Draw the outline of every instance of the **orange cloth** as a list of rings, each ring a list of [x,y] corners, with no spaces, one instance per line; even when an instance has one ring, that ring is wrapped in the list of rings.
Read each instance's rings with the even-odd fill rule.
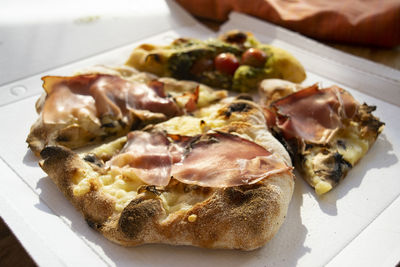
[[[400,0],[195,0],[175,0],[191,13],[196,16],[210,19],[218,21],[226,21],[231,10],[251,15],[290,29],[320,40],[357,44],[371,45],[388,47],[395,46],[400,44]]]

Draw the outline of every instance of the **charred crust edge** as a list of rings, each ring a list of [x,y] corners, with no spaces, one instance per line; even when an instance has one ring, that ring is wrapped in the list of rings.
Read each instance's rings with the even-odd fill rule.
[[[101,229],[103,225],[99,223],[97,223],[91,220],[86,218],[85,220],[89,227],[97,231],[99,231]]]
[[[235,205],[242,205],[247,202],[251,201],[252,198],[254,198],[254,189],[256,189],[260,187],[259,185],[247,185],[249,186],[229,187],[224,190],[224,194],[229,204]]]
[[[142,197],[132,200],[125,208],[122,212],[118,222],[118,226],[125,235],[130,238],[134,239],[146,231],[142,230],[150,225],[153,220],[159,213],[160,202],[155,199],[146,199]]]
[[[66,158],[71,156],[72,152],[70,149],[60,146],[47,146],[40,152],[40,156],[46,161],[52,160],[50,161],[56,161],[61,159]]]

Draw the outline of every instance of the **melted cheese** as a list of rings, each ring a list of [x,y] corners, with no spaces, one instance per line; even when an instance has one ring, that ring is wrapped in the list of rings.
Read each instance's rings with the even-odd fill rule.
[[[137,196],[137,190],[143,183],[140,179],[136,177],[131,175],[131,173],[127,173],[123,171],[116,169],[112,168],[109,174],[100,177],[100,181],[102,184],[101,191],[111,197],[115,199],[116,202],[115,207],[117,211],[121,211],[128,205],[131,200]]]
[[[174,213],[180,211],[186,211],[192,208],[193,205],[200,202],[204,201],[205,198],[204,195],[198,194],[191,192],[182,194],[178,194],[175,192],[164,192],[161,194],[161,198],[163,201],[164,209],[166,210],[168,215],[169,214]]]
[[[74,183],[73,190],[73,194],[76,196],[81,196],[93,190],[98,190],[104,193],[110,198],[115,200],[115,209],[120,212],[127,206],[132,199],[136,197],[138,188],[145,184],[137,177],[136,177],[129,172],[124,172],[124,170],[111,168],[107,174],[99,176],[97,172],[93,171],[89,165],[87,168],[83,168],[74,176],[73,183]]]
[[[176,117],[158,125],[156,127],[167,131],[167,132],[171,134],[177,134],[189,136],[194,136],[206,132],[211,128],[215,129],[223,126],[227,123],[222,120],[218,120],[210,118],[198,118],[190,116],[182,116],[180,117]]]
[[[159,124],[155,126],[158,129],[167,131],[170,134],[177,134],[181,135],[192,136],[207,132],[210,129],[217,129],[227,124],[226,120],[219,118],[218,112],[223,105],[216,104],[199,110],[194,112],[193,116],[185,116],[175,117],[169,120]]]
[[[90,167],[82,170],[75,176],[74,183],[73,192],[75,196],[81,196],[89,192],[93,186],[93,184],[97,184],[97,188],[108,197],[115,201],[115,211],[120,212],[138,195],[137,191],[141,186],[146,185],[137,176],[130,172],[120,168],[111,168],[107,174],[99,176],[96,172],[92,171]],[[190,209],[197,203],[204,201],[209,195],[195,193],[195,192],[184,193],[172,190],[167,192],[162,192],[160,198],[167,215],[164,219],[168,219],[168,215],[177,212],[183,212]]]
[[[200,86],[199,89],[199,98],[197,104],[198,107],[200,108],[208,106],[209,104],[214,102],[218,100],[226,97],[227,95],[226,91],[222,91],[206,90],[208,89],[203,87],[205,86]]]
[[[77,196],[81,196],[87,193],[91,190],[96,190],[100,186],[98,177],[98,173],[92,170],[92,168],[88,165],[86,165],[85,168],[80,168],[74,176],[72,180],[73,184],[75,185],[73,188],[73,194]]]
[[[118,151],[122,148],[127,141],[127,137],[125,136],[120,138],[119,138],[111,142],[100,146],[91,151],[94,154],[99,158],[105,159],[103,158],[109,158]]]
[[[358,124],[352,121],[348,126],[338,132],[332,139],[330,143],[331,146],[331,150],[337,152],[342,155],[343,159],[350,163],[353,166],[366,154],[370,146],[368,141],[362,138],[362,136],[359,130]],[[328,182],[323,180],[314,170],[318,169],[324,156],[320,152],[320,147],[316,147],[310,151],[312,152],[306,156],[304,163],[304,171],[306,176],[310,182],[315,188],[316,194],[321,195],[329,191],[334,187]],[[339,145],[338,143],[343,143],[344,146]]]
[[[354,166],[367,152],[369,148],[369,142],[361,137],[361,135],[358,131],[356,127],[353,127],[343,132],[339,133],[337,139],[344,141],[346,148],[338,146],[338,153],[342,154],[343,158]]]

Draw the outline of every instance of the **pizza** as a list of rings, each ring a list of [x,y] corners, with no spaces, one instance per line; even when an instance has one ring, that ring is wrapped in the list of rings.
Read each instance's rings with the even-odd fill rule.
[[[368,151],[384,128],[384,123],[372,114],[376,107],[358,103],[350,93],[335,85],[321,89],[318,83],[308,87],[277,79],[263,80],[260,85],[261,103],[264,107],[269,126],[276,136],[285,146],[290,153],[296,166],[309,185],[313,187],[318,195],[325,194],[337,185]]]
[[[192,38],[180,38],[165,46],[160,46],[149,44],[143,44],[134,49],[126,64],[139,70],[152,73],[160,76],[173,77],[182,80],[193,80],[216,88],[229,89],[241,92],[247,92],[256,88],[261,81],[267,78],[278,78],[300,83],[306,78],[305,70],[298,60],[285,50],[271,45],[261,43],[250,33],[235,30],[228,32],[216,39],[211,39],[203,41]]]
[[[319,195],[330,191],[366,153],[383,129],[384,124],[372,114],[375,107],[359,103],[345,90],[336,86],[321,89],[317,84],[307,87],[297,84],[306,78],[303,66],[286,51],[257,41],[252,34],[233,30],[215,39],[203,41],[189,38],[179,38],[167,46],[142,45],[135,49],[124,66],[117,67],[97,66],[76,72],[71,76],[46,76],[42,78],[44,92],[35,105],[39,116],[26,139],[30,148],[40,159],[39,165],[82,215],[89,226],[113,242],[126,246],[133,246],[152,243],[247,250],[252,250],[262,246],[275,235],[284,221],[293,192],[294,180],[292,162]],[[260,103],[254,102],[248,92],[259,87]],[[216,88],[233,90],[240,93],[233,94]]]
[[[36,107],[39,117],[32,127],[27,141],[32,151],[39,156],[40,151],[45,147],[51,145],[62,145],[72,149],[83,147],[92,144],[97,144],[126,134],[132,130],[141,128],[148,124],[156,123],[212,103],[227,96],[227,92],[222,90],[218,91],[194,82],[181,82],[171,78],[159,78],[147,73],[141,73],[127,66],[117,67],[96,66],[78,72],[72,76],[46,76],[42,78],[44,92],[37,102]]]
[[[36,105],[39,117],[32,127],[27,141],[32,151],[41,158],[39,164],[86,220],[88,225],[112,241],[125,246],[133,246],[151,243],[163,243],[177,245],[190,245],[209,248],[224,248],[246,250],[253,250],[263,245],[275,235],[285,218],[294,187],[294,176],[289,154],[268,130],[262,108],[245,95],[228,97],[226,91],[212,89],[196,82],[180,81],[170,78],[161,78],[126,67],[113,67],[98,66],[81,71],[70,77],[48,76],[43,78],[44,93],[39,99]]]
[[[226,100],[198,110],[192,114],[173,118],[164,122],[149,126],[141,130],[131,131],[128,135],[80,153],[75,152],[63,146],[48,146],[41,151],[42,160],[39,164],[65,195],[83,215],[90,226],[114,242],[127,246],[149,243],[162,243],[178,245],[190,245],[208,248],[222,248],[250,250],[260,247],[273,237],[285,218],[294,185],[294,178],[289,156],[283,147],[267,130],[264,116],[260,107],[253,102],[241,99],[226,99]]]

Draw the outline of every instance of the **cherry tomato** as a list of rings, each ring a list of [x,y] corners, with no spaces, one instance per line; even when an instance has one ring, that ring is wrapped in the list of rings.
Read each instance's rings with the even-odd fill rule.
[[[221,53],[215,57],[214,62],[216,70],[220,71],[220,72],[232,75],[234,74],[236,70],[239,66],[239,62],[235,55],[234,55],[230,53]]]
[[[267,59],[267,56],[265,52],[259,49],[255,48],[250,48],[243,53],[241,59],[241,64],[260,68],[264,66]]]

